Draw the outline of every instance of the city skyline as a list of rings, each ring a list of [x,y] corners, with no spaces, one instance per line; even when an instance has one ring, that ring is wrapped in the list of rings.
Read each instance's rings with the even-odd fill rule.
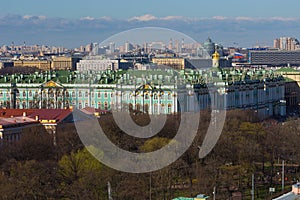
[[[273,40],[278,37],[287,36],[299,38],[299,34],[300,20],[292,18],[250,18],[244,17],[228,18],[220,16],[216,16],[211,18],[201,19],[197,19],[174,17],[157,18],[151,15],[144,15],[131,20],[127,19],[121,20],[104,18],[94,19],[86,18],[73,20],[61,18],[50,18],[39,16],[8,15],[0,17],[0,45],[9,45],[13,42],[16,44],[23,44],[24,40],[28,44],[44,44],[52,46],[64,46],[68,48],[73,48],[93,42],[101,42],[114,35],[127,30],[144,27],[159,27],[166,28],[181,32],[201,43],[205,41],[208,37],[212,38],[214,41],[225,46],[253,47],[258,45],[263,46],[273,46]]]

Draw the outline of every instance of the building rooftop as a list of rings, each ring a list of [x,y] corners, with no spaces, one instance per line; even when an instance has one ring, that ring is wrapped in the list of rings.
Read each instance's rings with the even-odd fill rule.
[[[56,123],[56,124],[61,122],[65,119],[72,114],[72,110],[68,109],[0,109],[0,116],[2,119],[16,117],[26,117],[35,120],[38,118],[38,121],[42,123]]]
[[[300,74],[300,71],[293,68],[287,67],[283,67],[275,71],[278,72],[299,72]]]
[[[0,128],[9,128],[14,127],[25,126],[31,124],[36,124],[40,122],[32,118],[28,117],[18,116],[19,117],[6,118],[2,118],[1,116],[0,121]]]
[[[0,84],[7,84],[16,83],[17,85],[22,84],[42,84],[51,81],[61,84],[127,84],[127,85],[151,83],[155,85],[182,84],[202,84],[220,82],[225,82],[229,84],[240,82],[245,82],[249,83],[254,82],[272,81],[275,79],[283,79],[281,75],[271,70],[244,69],[227,68],[229,69],[216,69],[204,70],[186,69],[178,71],[169,69],[136,70],[108,70],[96,72],[82,72],[82,73],[74,71],[56,71],[36,72],[32,74],[26,74],[0,75]]]
[[[298,199],[296,198],[300,196],[298,196],[292,192],[288,192],[290,193],[287,193],[277,198],[273,199],[274,200],[293,200]]]

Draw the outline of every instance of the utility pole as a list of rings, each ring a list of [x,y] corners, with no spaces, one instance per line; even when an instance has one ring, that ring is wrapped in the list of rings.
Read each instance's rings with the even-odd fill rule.
[[[153,199],[152,198],[152,193],[151,195],[152,191],[152,185],[151,187],[152,183],[152,178],[151,173],[150,171],[150,177],[149,184],[150,188],[149,191],[149,200]]]
[[[113,200],[113,198],[111,196],[111,186],[109,181],[107,185],[108,185],[108,200]]]
[[[216,187],[214,185],[213,192],[213,200],[216,200]]]
[[[284,182],[285,176],[284,163],[284,159],[282,162],[282,191],[284,191]]]
[[[250,199],[254,200],[254,187],[255,189],[254,182],[254,174],[252,174],[252,187],[251,194],[252,198]]]

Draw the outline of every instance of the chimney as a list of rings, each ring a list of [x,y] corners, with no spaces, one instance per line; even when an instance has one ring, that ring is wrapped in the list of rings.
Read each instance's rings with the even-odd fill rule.
[[[39,121],[39,116],[37,114],[35,117],[36,122],[37,121]]]
[[[26,117],[26,112],[23,112],[23,117]]]

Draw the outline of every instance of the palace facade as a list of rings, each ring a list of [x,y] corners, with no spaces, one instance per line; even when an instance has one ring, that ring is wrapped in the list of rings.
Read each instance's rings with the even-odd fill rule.
[[[79,109],[86,107],[92,107],[104,110],[110,110],[114,109],[119,110],[137,110],[151,114],[170,114],[180,112],[190,112],[207,109],[253,109],[261,116],[265,117],[275,115],[285,116],[284,85],[284,78],[279,75],[275,75],[272,71],[262,70],[250,70],[230,69],[224,70],[213,68],[215,69],[205,71],[199,70],[186,69],[178,71],[172,70],[129,70],[125,71],[121,70],[109,70],[94,72],[49,71],[41,73],[37,73],[26,75],[18,75],[0,76],[0,107],[5,108],[20,108],[24,109],[39,108],[53,109],[73,107]]]

